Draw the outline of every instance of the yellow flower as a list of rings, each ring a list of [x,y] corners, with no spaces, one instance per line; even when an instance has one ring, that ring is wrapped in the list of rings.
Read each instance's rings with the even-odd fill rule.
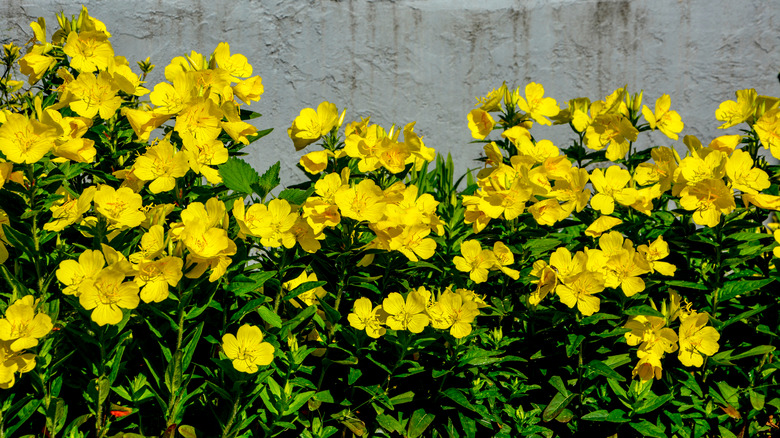
[[[489,269],[495,265],[496,261],[495,256],[491,250],[486,249],[482,249],[481,244],[476,240],[469,240],[462,243],[460,251],[463,257],[459,256],[454,257],[453,261],[457,270],[464,272],[468,272],[471,280],[477,283],[481,283],[487,280]]]
[[[222,337],[222,349],[226,357],[232,360],[233,367],[238,371],[248,373],[254,373],[258,371],[258,366],[267,366],[273,361],[275,349],[269,342],[263,342],[263,335],[260,328],[247,324],[243,324],[238,330],[236,335],[228,333]]]
[[[264,92],[264,87],[262,84],[262,80],[260,76],[256,76],[240,81],[233,87],[233,91],[236,97],[248,104],[254,101],[259,101],[261,96]]]
[[[537,285],[533,292],[529,295],[529,304],[535,306],[539,304],[550,292],[554,290],[558,283],[558,278],[554,269],[543,260],[535,261],[530,275],[537,278],[530,282]]]
[[[298,295],[294,297],[301,301],[308,306],[315,305],[318,301],[318,299],[325,297],[327,293],[324,288],[320,286]],[[288,291],[292,291],[299,286],[305,283],[312,282],[317,282],[318,280],[316,273],[308,274],[304,269],[299,276],[282,284],[283,288]],[[299,306],[295,300],[291,300],[294,306],[299,307]]]
[[[718,341],[721,335],[711,326],[705,326],[709,320],[709,314],[705,312],[697,314],[694,314],[682,320],[679,329],[679,349],[678,358],[683,365],[698,367],[702,366],[704,356],[711,356],[717,352],[719,348]]]
[[[780,158],[780,109],[776,108],[763,114],[753,126],[754,129],[758,135],[761,142],[765,149],[769,148],[773,157]]]
[[[305,108],[301,110],[299,115],[294,120],[291,127],[288,130],[289,137],[293,140],[296,151],[300,151],[332,130],[336,125],[338,121],[339,115],[337,107],[333,104],[328,102],[322,102],[318,107],[316,111],[311,108]]]
[[[141,211],[142,203],[142,197],[138,194],[134,193],[130,188],[124,187],[116,190],[107,185],[101,185],[98,189],[94,196],[95,210],[104,216],[109,222],[111,229],[133,228],[141,224],[145,219],[145,214]]]
[[[382,307],[388,315],[386,323],[392,330],[407,330],[413,333],[420,333],[429,323],[429,317],[424,313],[427,305],[427,300],[419,292],[412,290],[407,296],[406,300],[397,292],[390,293],[383,301]]]
[[[470,111],[467,117],[468,121],[468,126],[471,131],[472,137],[476,139],[481,140],[489,135],[495,124],[495,122],[488,112],[480,109],[475,109]]]
[[[428,308],[428,312],[431,317],[433,327],[439,329],[450,329],[450,334],[455,338],[459,339],[464,337],[471,333],[472,329],[471,325],[476,317],[479,313],[477,302],[465,299],[462,295],[446,290],[432,306]]]
[[[645,105],[642,109],[642,113],[652,129],[658,129],[668,137],[674,140],[678,140],[678,135],[682,130],[684,125],[679,114],[675,111],[669,111],[671,100],[669,95],[664,94],[656,100],[655,111],[653,112]]]
[[[35,309],[36,303],[32,295],[28,295],[17,300],[6,309],[5,318],[0,321],[0,340],[7,341],[12,341],[9,347],[12,351],[17,352],[25,349],[32,348],[38,345],[38,340],[47,334],[52,330],[53,326],[51,319],[48,315],[41,313],[36,314]]]
[[[149,190],[155,194],[172,190],[175,186],[175,179],[184,176],[189,169],[186,154],[176,151],[175,147],[166,139],[163,139],[148,148],[145,154],[137,158],[133,168],[134,175],[143,181],[153,181],[149,186]]]
[[[79,115],[90,119],[99,114],[101,118],[106,120],[111,118],[122,104],[122,98],[117,95],[119,88],[110,74],[106,71],[101,71],[97,77],[91,73],[81,73],[76,80],[67,85],[67,91],[71,93],[74,99],[69,102],[70,108]]]
[[[624,222],[620,219],[612,216],[602,215],[590,224],[585,231],[585,234],[592,237],[599,237],[603,233],[620,224]]]
[[[198,142],[194,141],[185,141],[183,151],[193,172],[203,175],[210,184],[218,184],[223,181],[217,169],[210,167],[225,163],[229,157],[228,150],[221,141],[215,139],[203,142]]]
[[[10,348],[11,342],[6,341],[4,342],[0,341],[0,389],[9,389],[14,385],[16,372],[20,374],[31,371],[36,365],[35,354],[16,352]]]
[[[221,124],[223,114],[219,107],[211,100],[206,98],[201,97],[191,100],[181,111],[176,119],[176,123],[174,129],[182,138],[185,144],[197,144],[199,145],[213,141],[218,137],[222,129]]]
[[[599,311],[600,305],[600,299],[593,295],[604,290],[605,286],[603,277],[600,273],[596,273],[589,271],[583,271],[569,278],[566,284],[561,284],[557,286],[556,291],[562,303],[572,308],[576,305],[579,311],[585,316],[589,316]]]
[[[183,259],[169,256],[155,261],[144,260],[139,264],[137,272],[134,279],[136,284],[141,288],[140,293],[140,297],[145,303],[156,302],[160,302],[168,298],[169,294],[169,287],[175,287],[182,277]]]
[[[595,150],[601,150],[607,146],[606,158],[613,161],[624,158],[629,149],[629,142],[633,142],[637,140],[638,131],[631,123],[628,119],[619,114],[602,114],[594,118],[593,122],[586,128],[585,142],[588,147]]]
[[[253,69],[244,55],[238,54],[231,55],[229,44],[225,42],[220,42],[217,46],[213,53],[213,57],[218,67],[225,70],[235,78],[245,78],[252,75]]]
[[[614,211],[615,201],[623,205],[632,205],[636,200],[636,190],[625,186],[631,181],[631,175],[627,170],[623,169],[616,165],[608,167],[605,173],[601,168],[594,169],[590,177],[594,188],[598,192],[590,200],[592,208],[600,212],[605,215],[611,215]]]
[[[87,310],[92,310],[91,319],[101,326],[108,324],[114,325],[119,323],[123,318],[123,313],[121,309],[135,309],[139,303],[139,286],[132,281],[124,282],[125,274],[114,269],[104,269],[99,272],[93,281],[85,284],[79,297],[80,304]]]
[[[477,104],[481,110],[488,112],[492,112],[501,111],[501,103],[505,96],[507,92],[507,87],[505,82],[502,86],[497,89],[494,89],[490,92],[483,98],[477,97]]]
[[[70,65],[79,72],[93,72],[97,70],[105,70],[108,66],[109,60],[114,58],[114,51],[105,32],[100,31],[83,31],[79,33],[71,31],[68,36],[67,41],[63,48],[63,52],[71,57]]]
[[[62,202],[56,203],[50,208],[52,214],[52,219],[43,226],[44,230],[58,232],[71,225],[80,221],[84,213],[88,211],[91,206],[96,189],[93,185],[85,189],[79,197],[72,200],[66,191],[61,192],[67,197]]]
[[[753,89],[736,90],[737,102],[728,100],[721,103],[718,109],[715,113],[716,119],[725,122],[718,129],[725,129],[736,125],[745,121],[752,116],[756,107],[757,92]]]
[[[694,222],[699,225],[711,227],[715,227],[719,222],[722,214],[728,214],[736,208],[732,190],[726,186],[722,179],[706,179],[695,184],[686,186],[681,192],[680,206],[688,210],[695,210],[693,217]]]
[[[368,336],[375,339],[380,337],[386,333],[386,329],[383,327],[384,323],[384,319],[388,315],[382,310],[382,306],[372,307],[371,301],[367,298],[362,297],[355,301],[353,305],[353,312],[347,316],[350,326],[358,330],[365,330]]]
[[[640,245],[637,249],[638,253],[648,262],[651,272],[657,271],[663,275],[669,276],[673,276],[676,270],[676,266],[670,263],[658,261],[670,255],[668,243],[665,242],[662,236],[658,236],[650,245]]]
[[[36,120],[31,120],[21,114],[12,113],[7,115],[6,121],[0,128],[0,150],[10,162],[28,164],[37,162],[52,149],[58,136],[56,130],[52,127]]]
[[[78,261],[72,260],[65,260],[61,262],[55,274],[58,280],[65,285],[63,293],[67,295],[74,295],[79,296],[86,285],[92,282],[105,265],[105,260],[101,251],[95,250],[86,250],[79,256]]]
[[[57,63],[57,60],[53,57],[47,56],[45,46],[40,45],[36,45],[23,57],[18,62],[20,68],[20,72],[28,77],[29,84],[34,84],[40,80],[47,71]]]
[[[371,180],[367,179],[361,181],[355,187],[341,186],[334,195],[334,200],[339,209],[342,216],[359,221],[367,221],[371,223],[376,223],[382,218],[386,204],[384,201],[384,195],[381,189]]]
[[[528,83],[525,88],[526,98],[518,97],[517,104],[519,109],[529,114],[534,120],[542,125],[551,125],[551,122],[545,117],[555,117],[560,111],[559,107],[554,99],[549,97],[544,97],[544,89],[542,85],[537,83]]]

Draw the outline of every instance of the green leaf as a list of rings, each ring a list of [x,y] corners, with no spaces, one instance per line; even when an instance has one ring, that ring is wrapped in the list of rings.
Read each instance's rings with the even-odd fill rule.
[[[288,415],[297,412],[317,391],[306,391],[296,395],[293,401],[284,412],[283,415]]]
[[[275,313],[270,309],[266,306],[260,306],[257,310],[261,318],[267,323],[273,327],[278,328],[282,328],[282,321],[280,316]]]
[[[665,317],[662,313],[654,309],[648,305],[641,305],[639,306],[635,306],[625,310],[624,314],[629,316],[638,315],[648,316]]]
[[[570,357],[576,353],[581,343],[585,340],[585,336],[582,335],[568,334],[569,343],[566,348],[566,353],[567,357]]]
[[[355,368],[350,368],[348,374],[348,385],[353,385],[358,379],[362,374],[362,370]]]
[[[719,301],[724,302],[744,293],[754,291],[758,291],[765,286],[773,282],[774,278],[766,278],[768,279],[752,280],[742,279],[726,282],[721,289],[719,295]]]
[[[219,173],[223,180],[223,184],[229,189],[237,193],[247,195],[253,192],[252,186],[258,183],[260,177],[250,164],[239,158],[232,157],[226,162],[218,166]]]
[[[542,417],[545,422],[548,422],[558,417],[559,414],[573,401],[577,394],[572,393],[568,395],[565,395],[559,392],[555,394],[555,395],[551,401],[544,410],[542,414]]]
[[[381,427],[387,432],[394,433],[402,434],[404,430],[403,425],[399,423],[396,419],[386,414],[379,414],[376,418]]]
[[[637,423],[631,423],[631,427],[638,431],[641,435],[657,438],[668,438],[664,430],[646,420],[642,420],[641,422]]]
[[[591,412],[581,417],[583,420],[594,421],[606,421],[609,415],[609,411],[605,410],[596,410],[598,411]]]
[[[560,393],[565,394],[563,395],[568,395],[570,391],[566,388],[565,383],[564,383],[562,378],[558,376],[552,376],[549,380],[550,385],[551,385]]]
[[[407,391],[407,392],[397,395],[389,399],[394,406],[405,403],[408,403],[412,401],[415,393],[412,391]]]
[[[297,189],[288,189],[282,190],[279,194],[277,198],[287,200],[290,204],[297,205],[302,205],[310,195],[314,193],[315,189],[313,184],[309,189],[305,190]]]
[[[258,272],[254,272],[248,275],[238,275],[232,279],[230,283],[224,288],[240,297],[246,294],[257,290],[265,284],[265,282],[274,277],[278,273],[275,271],[262,271]]]
[[[643,400],[634,406],[638,406],[633,411],[638,414],[643,414],[651,412],[656,409],[660,407],[675,397],[671,394],[667,394],[659,397],[651,397]]]
[[[268,169],[258,180],[253,186],[258,195],[259,195],[263,198],[280,184],[279,171],[280,173],[280,162],[278,161]]]
[[[416,438],[421,436],[426,429],[433,421],[435,417],[433,414],[426,413],[424,409],[416,409],[408,423],[408,438]]]
[[[704,285],[699,283],[686,281],[676,280],[669,280],[664,282],[665,285],[675,287],[680,287],[701,290],[708,290],[708,287]]]
[[[755,410],[760,411],[764,409],[765,401],[766,396],[763,394],[756,391],[751,387],[748,392],[751,405]]]
[[[585,365],[586,368],[596,373],[604,376],[611,379],[614,379],[618,381],[625,381],[625,377],[615,371],[607,365],[600,361],[596,360],[592,360],[592,361]]]
[[[734,360],[752,356],[763,355],[770,352],[775,351],[776,347],[769,345],[761,345],[739,354],[730,356],[729,359]]]

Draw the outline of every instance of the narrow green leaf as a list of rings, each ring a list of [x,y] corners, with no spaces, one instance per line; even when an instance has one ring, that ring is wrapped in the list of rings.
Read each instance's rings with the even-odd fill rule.
[[[638,423],[631,423],[631,427],[638,431],[638,432],[644,436],[652,437],[657,438],[667,438],[665,431],[647,420],[643,420]]]
[[[776,347],[769,345],[761,345],[739,354],[733,355],[730,358],[730,360],[734,360],[752,356],[763,355],[770,352],[775,351]]]
[[[606,377],[620,381],[625,381],[625,377],[615,371],[607,365],[600,361],[596,360],[593,360],[586,365],[585,366],[586,368]]]
[[[707,286],[699,283],[686,281],[676,280],[669,280],[664,282],[666,285],[674,287],[680,287],[701,290],[708,290]]]
[[[671,394],[667,394],[663,396],[647,398],[636,404],[637,406],[634,412],[638,414],[643,414],[651,412],[656,409],[662,406],[666,403],[675,397]]]

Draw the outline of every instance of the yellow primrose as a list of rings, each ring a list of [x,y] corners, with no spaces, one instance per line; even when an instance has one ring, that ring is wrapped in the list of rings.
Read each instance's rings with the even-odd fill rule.
[[[153,181],[149,186],[149,190],[155,194],[169,191],[174,189],[175,185],[175,180],[185,175],[189,169],[186,155],[178,151],[166,138],[155,142],[152,146],[148,147],[145,154],[137,158],[133,167],[133,171],[136,177],[145,181]]]
[[[10,349],[11,342],[5,341],[0,341],[0,389],[9,389],[15,384],[15,373],[23,374],[34,369],[36,363],[35,354],[29,353],[16,352]]]
[[[592,184],[597,193],[590,200],[592,208],[606,215],[610,215],[614,212],[615,202],[626,206],[633,204],[636,200],[636,190],[625,186],[631,181],[631,175],[627,170],[623,169],[616,165],[611,165],[605,172],[599,168],[593,170],[590,177]]]
[[[495,124],[495,122],[488,112],[480,109],[475,109],[470,111],[467,117],[468,121],[468,126],[474,139],[482,140],[489,135]]]
[[[0,126],[0,150],[10,162],[28,164],[37,162],[52,149],[58,136],[55,128],[36,120],[32,120],[21,114],[12,113],[7,115],[6,122]]]
[[[693,219],[696,224],[704,226],[713,227],[719,223],[722,214],[728,214],[736,208],[732,190],[726,186],[722,179],[706,179],[695,184],[686,186],[680,193],[680,206],[688,210],[694,210]]]
[[[432,306],[428,308],[428,314],[431,315],[432,325],[438,329],[450,329],[450,334],[457,339],[463,338],[471,333],[473,320],[479,315],[478,304],[473,301],[464,299],[462,295],[446,290]]]
[[[496,241],[493,248],[493,252],[495,259],[495,263],[494,267],[502,272],[516,281],[519,277],[519,271],[510,268],[507,266],[514,264],[514,256],[511,250],[502,242]]]
[[[482,110],[488,112],[492,112],[501,111],[501,103],[502,99],[504,99],[507,87],[505,82],[502,86],[497,89],[494,89],[485,96],[481,98],[477,96],[477,106]]]
[[[421,293],[413,290],[407,295],[406,300],[397,292],[390,293],[383,301],[382,309],[388,314],[386,323],[392,330],[407,330],[413,333],[420,333],[429,323],[429,317],[424,313],[428,304]]]
[[[664,241],[663,236],[658,236],[655,241],[652,242],[648,245],[640,245],[637,249],[638,253],[649,263],[651,273],[657,271],[661,274],[667,276],[673,276],[676,270],[676,266],[670,263],[661,261],[660,260],[670,255],[668,243]]]
[[[624,158],[629,149],[629,142],[633,142],[637,140],[638,131],[631,123],[628,119],[618,114],[602,114],[595,118],[591,124],[586,128],[585,141],[587,146],[592,149],[597,150],[601,150],[607,147],[606,158],[612,161]]]
[[[71,57],[70,66],[80,72],[93,72],[107,69],[110,59],[114,59],[114,51],[108,39],[108,35],[101,31],[87,31],[85,32],[70,32],[67,38],[67,42],[62,49],[64,53]]]
[[[384,195],[381,189],[372,180],[366,179],[359,182],[356,186],[352,187],[342,186],[334,195],[334,200],[340,211],[342,216],[359,221],[367,221],[371,223],[378,222],[383,216],[386,203],[384,201]]]
[[[178,115],[174,129],[182,138],[185,144],[202,144],[214,141],[219,135],[221,131],[221,123],[223,114],[219,107],[211,100],[203,97],[199,97],[190,101]]]
[[[70,108],[79,115],[90,119],[99,114],[102,119],[106,120],[111,118],[122,103],[122,98],[117,95],[119,88],[110,74],[106,71],[101,71],[97,77],[91,73],[81,73],[76,80],[67,85],[67,91],[74,97],[69,103]]]
[[[0,322],[0,340],[7,341],[12,341],[8,347],[14,352],[18,352],[25,349],[32,348],[38,345],[38,340],[47,334],[52,330],[53,325],[50,317],[43,313],[36,313],[35,310],[36,303],[32,295],[27,295],[17,300],[6,309],[5,316]]]
[[[725,129],[736,125],[745,121],[753,115],[756,105],[757,94],[755,89],[745,89],[736,91],[737,101],[728,100],[721,103],[715,114],[716,119],[725,123],[718,128]]]
[[[95,250],[86,250],[79,256],[78,261],[72,260],[65,260],[61,262],[55,274],[58,280],[65,285],[63,293],[67,295],[72,295],[79,296],[86,284],[91,283],[105,265],[105,259],[101,251]]]
[[[246,78],[252,75],[253,69],[244,55],[238,54],[231,55],[229,44],[225,42],[220,42],[217,46],[213,53],[213,57],[218,67],[227,71],[236,80],[239,78]]]
[[[233,88],[233,94],[247,104],[249,104],[254,101],[259,101],[264,91],[264,87],[260,76],[253,76],[255,77],[248,78],[238,82]]]
[[[423,224],[414,225],[403,227],[401,233],[389,241],[389,250],[396,250],[402,253],[411,261],[415,262],[421,259],[429,259],[435,253],[436,245],[434,240],[427,237],[430,233],[431,229],[427,226]]]
[[[135,282],[140,288],[140,297],[145,303],[156,302],[160,302],[168,298],[169,294],[169,287],[175,287],[178,283],[183,275],[182,269],[184,261],[181,258],[168,256],[155,261],[145,260],[140,263],[134,278]]]
[[[107,185],[101,185],[97,190],[94,196],[95,209],[108,220],[111,229],[133,228],[141,224],[145,219],[145,215],[141,210],[142,204],[142,200],[141,196],[133,192],[130,188],[124,187],[117,190]]]
[[[46,55],[47,51],[43,45],[36,45],[24,56],[17,61],[20,68],[20,72],[26,76],[28,76],[28,83],[32,85],[39,81],[47,71],[57,63],[57,59]]]
[[[78,198],[72,199],[66,191],[61,192],[66,196],[61,202],[56,202],[50,209],[53,218],[43,226],[43,230],[58,232],[75,223],[81,221],[83,214],[87,212],[91,206],[95,194],[97,190],[93,185],[84,190]]]
[[[261,329],[250,324],[245,324],[240,327],[235,335],[229,333],[222,336],[222,350],[227,358],[231,360],[234,368],[239,372],[254,373],[258,371],[258,366],[267,366],[273,361],[275,349],[269,342],[263,342],[263,335]]]
[[[181,112],[190,102],[195,96],[195,85],[193,75],[182,74],[174,79],[172,83],[163,82],[157,83],[149,96],[151,102],[155,107],[154,112],[158,114],[171,115]]]
[[[590,224],[585,231],[585,234],[595,238],[601,236],[601,234],[624,222],[620,219],[612,216],[602,215]]]
[[[288,130],[288,135],[293,141],[296,151],[300,151],[323,136],[331,131],[336,125],[338,121],[339,115],[337,107],[333,104],[328,102],[323,102],[318,106],[316,111],[311,108],[305,108],[301,110],[299,115],[294,120],[291,127]]]
[[[368,336],[375,339],[380,337],[386,333],[386,329],[383,326],[387,316],[386,312],[383,311],[382,306],[373,307],[371,301],[367,298],[362,297],[355,301],[353,305],[353,312],[348,314],[347,318],[351,326],[358,330],[365,330]]]
[[[709,314],[705,312],[697,314],[692,315],[682,320],[679,329],[679,349],[678,358],[683,365],[688,366],[699,367],[703,365],[703,360],[705,356],[711,356],[717,352],[719,348],[718,342],[720,335],[712,326],[705,326],[709,320]]]
[[[87,282],[83,287],[79,299],[80,304],[87,310],[92,310],[91,319],[101,326],[108,324],[114,325],[120,323],[123,317],[122,309],[135,309],[140,302],[138,285],[132,281],[124,282],[125,274],[113,269],[102,269],[95,277],[93,282]]]
[[[769,149],[773,157],[780,158],[780,108],[775,108],[763,114],[756,122],[753,127],[765,149]]]
[[[551,226],[560,221],[568,217],[569,212],[566,212],[561,206],[558,200],[554,198],[539,201],[528,207],[528,210],[532,215],[538,224]]]
[[[563,283],[568,282],[570,278],[582,272],[586,269],[587,257],[584,252],[579,251],[573,256],[567,248],[563,247],[559,247],[550,257],[549,265],[556,273],[559,280]]]
[[[544,89],[542,85],[537,83],[528,83],[525,88],[525,92],[526,98],[518,97],[517,104],[520,110],[525,112],[538,123],[542,125],[551,125],[551,121],[546,118],[556,116],[560,111],[559,107],[554,99],[549,97],[544,97]]]
[[[223,181],[217,169],[210,167],[226,163],[229,157],[228,150],[221,141],[215,139],[202,142],[192,139],[192,141],[185,141],[183,151],[193,172],[203,175],[210,184],[218,184]]]
[[[642,107],[642,113],[652,129],[658,129],[666,136],[674,140],[678,140],[678,135],[682,130],[684,125],[679,114],[675,111],[670,111],[671,100],[669,95],[664,94],[656,100],[655,110],[653,113],[646,105]]]
[[[296,296],[295,298],[303,302],[305,305],[310,306],[316,304],[320,298],[326,297],[327,293],[323,287],[319,286]],[[304,269],[299,276],[282,284],[282,287],[289,292],[293,291],[297,287],[305,283],[312,282],[317,282],[318,280],[316,273],[308,274]],[[296,307],[299,307],[296,301],[292,299],[291,303]]]
[[[627,344],[633,346],[639,345],[639,349],[657,356],[658,357],[663,357],[665,353],[671,353],[678,350],[677,342],[678,340],[677,334],[671,329],[665,326],[666,322],[665,318],[652,316],[635,315],[630,317],[624,328],[631,330],[624,334]]]
[[[537,260],[533,265],[531,275],[537,278],[531,281],[532,284],[536,284],[536,287],[529,297],[529,304],[536,307],[550,292],[554,291],[558,283],[558,277],[555,270],[543,260]]]
[[[487,280],[489,269],[495,265],[496,261],[493,251],[486,249],[482,249],[481,244],[476,240],[470,240],[462,242],[460,250],[463,257],[457,256],[453,259],[456,269],[463,272],[468,272],[470,279],[476,283],[481,283]]]
[[[724,152],[728,155],[732,154],[737,146],[739,145],[743,137],[740,135],[737,134],[733,135],[724,135],[717,137],[712,140],[708,146],[711,149],[718,150]]]
[[[576,305],[582,315],[589,316],[599,311],[600,305],[600,299],[593,295],[603,291],[605,287],[603,276],[599,273],[595,273],[590,271],[583,271],[568,279],[567,283],[558,285],[556,289],[556,293],[559,297],[561,302],[571,308]]]
[[[151,226],[147,232],[143,234],[141,238],[139,251],[130,255],[129,260],[132,262],[137,264],[146,261],[152,260],[162,254],[166,247],[166,242],[164,229],[162,225],[156,224]]]

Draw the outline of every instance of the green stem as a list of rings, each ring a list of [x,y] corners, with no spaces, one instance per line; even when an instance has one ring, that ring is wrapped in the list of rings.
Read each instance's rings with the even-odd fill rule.
[[[239,392],[236,396],[233,403],[230,416],[227,422],[223,431],[222,438],[231,438],[236,434],[230,433],[232,426],[238,411],[240,398],[241,398],[240,389]]]

